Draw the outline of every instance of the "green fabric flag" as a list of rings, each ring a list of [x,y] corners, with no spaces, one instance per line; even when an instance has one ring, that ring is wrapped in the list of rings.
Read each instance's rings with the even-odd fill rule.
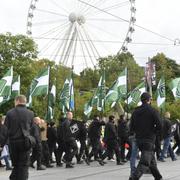
[[[68,111],[74,111],[74,86],[72,77],[68,78],[67,78],[64,83],[63,88],[60,94],[60,108],[61,108],[63,113],[65,114]]]
[[[20,75],[16,76],[13,78],[12,87],[11,97],[13,100],[16,96],[20,95],[20,76],[18,76]]]
[[[165,107],[165,101],[166,97],[165,88],[165,81],[164,77],[161,77],[161,78],[158,84],[157,89],[157,105],[159,108],[164,109]]]
[[[53,85],[49,94],[48,103],[48,111],[46,116],[46,120],[48,121],[53,120],[54,116],[54,109],[56,98],[56,89],[55,85]]]
[[[125,68],[125,69],[119,76],[117,80],[116,80],[108,91],[106,97],[106,103],[110,105],[112,109],[119,100],[120,99],[125,98],[127,95],[127,68]]]
[[[13,67],[11,67],[0,81],[0,105],[6,102],[10,99],[11,95],[11,89],[13,77]]]
[[[35,96],[41,96],[46,95],[48,94],[49,84],[49,70],[50,68],[48,67],[43,69],[42,70],[39,74],[38,74],[36,78],[33,79],[31,85],[30,84],[29,96],[29,100],[27,106],[32,106],[32,97]]]
[[[175,98],[175,100],[176,100],[180,99],[180,78],[175,78],[177,79],[173,79],[169,84],[169,86],[171,90],[172,91]]]
[[[101,77],[100,78],[97,89],[95,91],[93,96],[84,106],[84,114],[88,117],[89,117],[92,111],[93,107],[93,106],[97,106],[98,111],[102,111],[104,110],[105,100],[106,93],[105,90],[105,71],[103,71],[103,73]]]
[[[140,98],[143,92],[144,93],[146,91],[145,84],[145,82],[143,82],[137,86],[134,90],[129,93],[129,96],[127,101],[128,105],[131,105],[129,106],[134,105],[140,105]]]

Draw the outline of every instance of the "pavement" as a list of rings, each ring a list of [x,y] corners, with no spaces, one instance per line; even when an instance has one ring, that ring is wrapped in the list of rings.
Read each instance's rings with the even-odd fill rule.
[[[46,170],[40,171],[30,168],[29,171],[29,180],[128,180],[130,171],[129,165],[129,161],[124,165],[119,165],[117,166],[115,162],[107,161],[108,162],[104,166],[100,166],[97,162],[92,162],[90,166],[89,166],[85,164],[75,165],[75,167],[71,169],[67,169],[64,167],[55,167],[54,163],[54,168],[50,168]],[[166,162],[158,162],[158,167],[160,171],[163,176],[164,180],[180,180],[180,157],[179,160],[175,161],[171,161],[170,159],[167,159]],[[9,176],[10,172],[2,168],[0,168],[0,180],[7,180]],[[155,179],[151,176],[153,175],[146,174],[142,176],[141,180],[151,180]]]

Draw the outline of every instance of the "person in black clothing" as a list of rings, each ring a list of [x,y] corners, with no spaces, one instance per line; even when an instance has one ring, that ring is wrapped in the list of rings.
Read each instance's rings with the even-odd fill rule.
[[[100,120],[99,116],[95,115],[93,120],[89,127],[88,132],[88,136],[90,140],[90,143],[92,147],[92,150],[90,154],[89,153],[89,158],[90,160],[93,155],[94,155],[95,160],[100,160],[98,156],[98,153],[101,153],[101,144],[100,140],[101,134],[101,129],[103,125],[104,127],[105,123],[104,121],[100,121]],[[101,161],[100,164],[102,164]]]
[[[108,155],[113,153],[113,151],[115,152],[116,156],[117,165],[121,165],[124,164],[120,162],[120,154],[118,141],[118,137],[116,128],[114,124],[114,119],[116,118],[112,115],[110,116],[109,117],[109,122],[105,125],[104,140],[104,141],[107,146],[107,148],[105,152],[102,156],[102,160],[104,160],[107,156],[108,158]]]
[[[2,149],[6,143],[7,138],[8,134],[8,131],[6,126],[1,122],[3,122],[3,118],[0,114],[0,148]]]
[[[65,146],[66,154],[65,152],[65,157],[64,157],[66,161],[66,168],[73,168],[72,162],[71,162],[74,156],[77,155],[78,151],[78,149],[75,137],[76,132],[79,130],[77,124],[73,124],[72,117],[73,119],[73,115],[72,112],[67,112],[67,117],[63,123],[62,122],[63,139]]]
[[[6,126],[8,130],[9,145],[10,151],[10,155],[12,163],[13,169],[10,176],[10,180],[27,180],[28,178],[28,171],[30,154],[30,150],[25,149],[25,137],[24,139],[23,131],[25,131],[30,134],[30,130],[32,126],[33,123],[34,113],[26,108],[26,98],[24,95],[20,95],[15,98],[15,108],[12,109],[8,111],[6,116],[5,123]]]
[[[123,162],[127,162],[125,154],[125,146],[126,142],[130,147],[131,145],[131,143],[129,141],[129,130],[126,119],[125,120],[125,115],[121,115],[119,120],[118,123],[117,130],[118,128],[118,133],[119,141],[121,152],[121,158]],[[130,152],[128,153],[131,154],[131,146],[129,149]]]
[[[131,119],[130,128],[130,132],[133,133],[134,131],[137,144],[138,147],[141,152],[141,155],[140,160],[136,169],[132,176],[128,179],[131,180],[139,180],[148,167],[155,179],[156,180],[162,180],[162,176],[159,171],[157,167],[157,165],[154,154],[154,149],[156,134],[161,131],[161,120],[159,114],[155,109],[151,107],[151,97],[148,93],[144,92],[141,96],[142,105],[136,108],[132,115]]]
[[[81,160],[83,157],[87,165],[90,165],[88,158],[89,157],[89,153],[88,148],[86,142],[87,136],[87,132],[86,123],[84,120],[82,123],[80,120],[78,124],[79,128],[79,132],[77,138],[80,142],[80,148],[79,153],[77,157],[77,162],[79,165],[82,161]]]
[[[49,149],[50,159],[51,163],[53,163],[52,155],[54,152],[55,156],[56,157],[57,157],[56,153],[57,149],[56,150],[57,135],[57,130],[55,124],[55,122],[50,122],[47,129],[47,136],[48,140],[47,141]]]
[[[177,151],[176,149],[176,154],[179,155],[180,155],[180,123],[179,119],[176,119],[176,129],[174,133],[174,137],[175,143],[173,147],[173,151],[174,150],[178,147]]]
[[[33,169],[34,167],[34,165],[33,165],[36,160],[37,162],[37,170],[44,170],[47,168],[43,165],[42,164],[42,150],[41,137],[40,135],[41,131],[39,126],[41,122],[41,119],[38,117],[36,117],[33,119],[34,123],[31,129],[31,134],[33,134],[33,136],[34,136],[36,140],[36,144],[32,151],[32,154],[30,158],[30,165]]]
[[[63,165],[62,160],[62,156],[63,152],[67,151],[65,149],[65,145],[63,137],[63,127],[62,125],[65,120],[64,118],[60,118],[59,125],[57,128],[57,142],[58,146],[56,155],[57,155],[56,159],[56,163],[57,167],[61,167]]]

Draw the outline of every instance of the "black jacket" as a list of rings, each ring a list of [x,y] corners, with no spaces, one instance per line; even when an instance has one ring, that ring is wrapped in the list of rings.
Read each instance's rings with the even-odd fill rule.
[[[108,122],[105,127],[104,137],[104,141],[107,142],[113,141],[117,141],[118,139],[117,131],[114,124],[112,122]]]
[[[74,123],[73,120],[71,120],[65,119],[65,120],[62,124],[62,131],[63,141],[66,142],[74,141],[75,139],[75,133],[78,131],[75,131],[75,128],[73,128]]]
[[[101,135],[101,127],[106,124],[105,123],[104,121],[100,121],[95,119],[96,120],[93,120],[89,127],[88,132],[88,137],[91,139],[99,139]]]
[[[36,141],[36,144],[41,144],[41,130],[39,126],[37,124],[33,123],[31,130],[31,134],[35,137]]]
[[[170,120],[166,118],[163,120],[163,121],[162,135],[164,136],[162,136],[164,140],[166,138],[170,136],[171,136],[171,125],[172,125]]]
[[[47,130],[48,145],[49,144],[55,144],[57,140],[57,129],[54,127],[48,127]]]
[[[21,127],[20,128],[20,123],[23,129],[30,133],[30,129],[31,129],[33,123],[34,113],[31,111],[27,109],[25,105],[19,105],[14,108],[8,111],[6,116],[5,123],[6,126],[8,130],[8,134],[9,138],[10,141],[24,139]],[[17,109],[19,113],[16,112],[16,108]]]
[[[136,108],[132,115],[130,126],[130,131],[135,133],[137,139],[146,139],[146,140],[151,142],[154,143],[155,141],[156,134],[161,131],[162,125],[162,123],[158,112],[148,104],[142,104],[141,106]]]
[[[118,137],[121,138],[128,138],[129,134],[129,128],[127,124],[127,121],[125,120],[121,120],[119,121],[118,122],[118,127],[117,125],[118,133]]]
[[[7,127],[5,125],[1,125],[0,123],[0,147],[3,147],[6,143],[8,135]]]

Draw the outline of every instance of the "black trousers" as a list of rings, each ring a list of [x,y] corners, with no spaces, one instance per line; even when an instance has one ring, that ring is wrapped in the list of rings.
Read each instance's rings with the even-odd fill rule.
[[[162,177],[157,167],[157,165],[154,154],[154,144],[144,139],[137,139],[137,145],[140,151],[141,151],[141,155],[140,160],[134,174],[133,175],[133,180],[139,180],[140,178],[147,169],[148,168],[149,168],[152,174],[155,179],[156,180],[160,180]]]
[[[61,162],[62,160],[62,156],[65,151],[66,153],[65,144],[62,140],[61,142],[58,142],[58,147],[56,153],[56,161],[57,165],[59,165],[63,162]]]
[[[111,141],[107,141],[107,148],[105,152],[102,156],[103,161],[106,157],[107,157],[111,155],[113,152],[114,150],[116,157],[116,161],[119,162],[120,162],[120,153],[119,146],[118,142],[114,140],[109,140]]]
[[[10,141],[9,144],[10,155],[12,163],[13,169],[10,175],[9,179],[12,180],[27,180],[28,178],[29,158],[30,160],[30,151],[26,151],[23,149],[24,145],[24,141],[22,140],[18,140],[20,141]]]
[[[65,155],[65,160],[68,162],[66,163],[70,163],[75,155],[77,155],[78,151],[78,147],[76,141],[74,140],[69,140],[71,141],[66,141],[65,144],[65,152],[66,150]]]
[[[87,159],[89,157],[89,153],[88,148],[86,144],[86,139],[82,139],[81,141],[80,139],[80,143],[81,147],[80,145],[80,151],[78,156],[78,160],[79,162],[84,154],[85,154]]]
[[[90,158],[94,155],[95,160],[96,159],[100,156],[101,158],[102,154],[102,150],[101,143],[99,139],[90,139],[90,143],[92,147],[92,150],[90,154],[89,153],[89,158]]]
[[[48,166],[50,163],[50,157],[49,148],[47,142],[48,141],[42,141],[42,164],[45,164],[43,165]]]
[[[36,160],[37,162],[37,167],[40,167],[41,166],[42,158],[42,147],[41,143],[40,143],[36,144],[36,145],[33,149],[32,154],[30,158],[31,164],[33,164]]]

